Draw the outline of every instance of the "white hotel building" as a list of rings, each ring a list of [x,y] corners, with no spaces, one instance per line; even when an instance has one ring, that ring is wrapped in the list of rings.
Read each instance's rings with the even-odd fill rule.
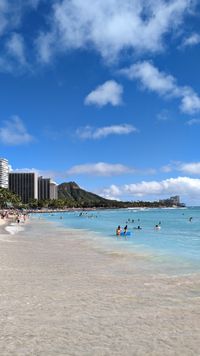
[[[0,187],[3,188],[8,188],[8,184],[9,170],[8,160],[3,158],[0,158]]]

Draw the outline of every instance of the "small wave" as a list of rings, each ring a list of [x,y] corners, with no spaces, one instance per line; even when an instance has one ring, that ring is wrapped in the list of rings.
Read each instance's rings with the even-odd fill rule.
[[[24,231],[24,228],[21,226],[13,224],[10,225],[5,227],[5,229],[9,234],[14,235],[19,232],[22,231]]]

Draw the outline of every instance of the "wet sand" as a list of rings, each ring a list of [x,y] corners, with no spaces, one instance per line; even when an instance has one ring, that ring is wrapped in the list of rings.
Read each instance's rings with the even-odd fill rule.
[[[122,356],[139,355],[200,355],[200,280],[198,274],[182,275],[178,276],[159,272],[159,265],[152,268],[152,264],[143,258],[114,249],[107,251],[101,246],[87,238],[84,232],[59,228],[50,223],[39,221],[26,223],[25,230],[13,235],[6,233],[0,236],[0,355],[45,355],[76,355],[95,356],[118,355]]]

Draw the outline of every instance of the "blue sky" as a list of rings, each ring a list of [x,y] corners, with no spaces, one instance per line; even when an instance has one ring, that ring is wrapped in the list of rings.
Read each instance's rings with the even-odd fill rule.
[[[0,156],[8,159],[13,170],[35,170],[45,176],[50,176],[59,183],[65,181],[75,181],[85,189],[110,198],[137,200],[158,200],[178,193],[187,204],[198,204],[200,200],[200,170],[199,147],[200,121],[200,84],[199,80],[200,46],[200,6],[198,1],[192,0],[54,0],[15,0],[14,5],[6,0],[0,0],[0,72],[1,94],[0,119]]]

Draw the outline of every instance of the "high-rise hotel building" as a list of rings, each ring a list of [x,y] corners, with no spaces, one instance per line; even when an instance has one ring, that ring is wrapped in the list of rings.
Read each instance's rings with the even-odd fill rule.
[[[16,173],[12,172],[10,173],[9,174],[9,190],[14,193],[18,195],[21,199],[23,203],[27,203],[32,200],[34,199],[38,199],[38,176],[35,172],[25,173]]]
[[[50,178],[43,178],[42,176],[38,177],[38,176],[35,172],[18,173],[11,172],[9,175],[9,190],[18,195],[21,199],[23,203],[27,203],[34,199],[41,200],[57,199],[57,183],[52,182]]]
[[[8,188],[8,183],[9,169],[8,160],[3,158],[0,158],[0,187],[3,188]]]
[[[41,200],[49,200],[50,198],[50,178],[43,178],[41,175],[38,179],[38,199]]]
[[[41,200],[48,200],[57,199],[58,197],[58,193],[57,184],[54,182],[49,178],[43,178],[41,175],[38,179],[38,199]]]
[[[50,182],[50,199],[58,199],[58,186],[55,182],[51,181]]]

